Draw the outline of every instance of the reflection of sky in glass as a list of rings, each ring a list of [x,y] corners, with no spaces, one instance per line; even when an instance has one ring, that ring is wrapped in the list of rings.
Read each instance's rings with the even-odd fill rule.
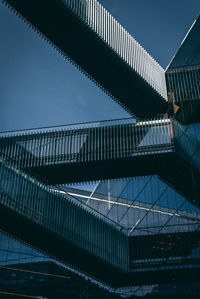
[[[141,177],[122,179],[100,181],[92,193],[84,194],[80,192],[80,196],[78,196],[79,192],[78,190],[71,191],[73,195],[83,201],[109,218],[123,226],[130,229],[134,227],[134,233],[140,233],[142,232],[141,228],[149,227],[149,233],[184,231],[190,231],[198,228],[200,224],[200,211],[186,200],[174,190],[163,182],[156,176],[149,176],[147,177]]]
[[[200,15],[193,23],[187,34],[182,42],[178,51],[172,61],[169,68],[174,68],[186,66],[196,65],[200,64],[200,50],[199,52],[200,42],[199,36],[200,30]]]
[[[147,133],[140,143],[139,146],[149,146],[163,144],[170,144],[171,142],[170,130],[169,125],[162,125],[162,127],[155,126],[150,128],[149,129]]]
[[[50,259],[44,256],[44,255],[21,243],[7,236],[2,233],[0,233],[0,265],[18,264],[25,263],[43,261],[49,260]]]

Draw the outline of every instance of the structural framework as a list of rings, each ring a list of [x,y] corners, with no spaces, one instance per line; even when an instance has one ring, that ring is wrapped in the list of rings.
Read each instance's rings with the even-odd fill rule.
[[[0,138],[0,229],[54,259],[77,269],[88,276],[114,288],[133,286],[132,294],[138,295],[142,290],[144,295],[169,294],[169,286],[174,287],[171,295],[200,294],[198,286],[200,274],[200,170],[199,116],[200,108],[200,16],[194,23],[165,72],[158,64],[112,16],[95,0],[6,0],[3,1],[58,50],[131,114],[134,118],[48,128],[1,133]],[[68,185],[87,181],[96,181],[96,186],[92,193]]]

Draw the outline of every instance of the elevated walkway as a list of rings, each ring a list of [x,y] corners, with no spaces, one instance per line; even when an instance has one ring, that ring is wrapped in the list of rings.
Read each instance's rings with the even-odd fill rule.
[[[54,258],[79,270],[94,278],[114,287],[133,286],[163,283],[187,282],[187,276],[193,282],[199,282],[200,268],[200,258],[199,251],[200,237],[198,217],[189,232],[179,232],[175,224],[172,231],[160,234],[160,230],[154,231],[149,227],[143,226],[136,236],[131,234],[141,220],[137,219],[135,224],[128,233],[126,228],[99,214],[90,207],[79,204],[69,195],[60,192],[52,185],[66,183],[133,176],[157,175],[194,205],[200,207],[200,186],[199,182],[200,172],[200,147],[195,138],[191,137],[177,121],[165,117],[156,119],[134,122],[130,120],[123,123],[79,125],[54,129],[25,131],[20,133],[1,134],[0,142],[0,229],[7,233]],[[167,101],[164,71],[149,55],[109,14],[96,0],[3,0],[9,5],[63,54],[67,57],[90,78],[122,106],[138,118],[154,117],[167,111]],[[174,63],[166,72],[168,89],[174,96],[173,104],[183,103],[177,111],[176,118],[185,124],[199,121],[198,111],[199,87],[198,82],[199,66],[189,65],[187,54],[186,64]],[[193,41],[193,32],[198,33],[199,27],[195,25],[187,37]],[[153,212],[152,206],[140,204],[140,208]],[[185,46],[178,53],[187,53],[187,38]],[[193,107],[188,115],[184,114],[189,104]],[[154,207],[161,217],[167,213]],[[185,85],[181,95],[178,84]],[[177,212],[170,210],[168,214],[172,216]],[[145,215],[142,220],[148,221]],[[195,46],[199,46],[199,39]],[[188,213],[185,217],[191,218]]]
[[[166,162],[173,158],[174,146],[170,120],[166,118],[160,118],[162,119],[145,121],[135,123],[132,119],[128,119],[116,121],[112,121],[69,126],[62,128],[33,131],[25,131],[21,133],[1,135],[0,142],[0,152],[3,157],[21,168],[41,178],[50,185],[103,179],[110,178],[124,177],[153,174],[158,173],[158,169]]]
[[[0,139],[0,152],[3,157],[9,161],[30,172],[36,174],[51,185],[101,179],[123,177],[156,173],[158,170],[158,163],[155,161],[161,161],[171,157],[174,150],[174,142],[172,134],[172,127],[170,119],[166,118],[162,118],[139,122],[136,122],[131,119],[116,120],[99,123],[91,123],[62,127],[20,132],[13,132],[6,134],[1,134]]]
[[[27,20],[28,25],[32,26],[50,42],[57,49],[65,56],[72,60],[74,64],[123,107],[132,114],[140,118],[154,117],[154,116],[165,112],[167,105],[167,96],[164,70],[159,65],[96,0],[28,0],[7,0],[3,2],[8,4]]]
[[[90,212],[74,202],[70,196],[60,194],[48,186],[43,184],[39,181],[0,159],[0,176],[1,180],[0,193],[0,225],[1,229],[9,233],[60,261],[69,264],[90,275],[109,283],[114,283],[114,279],[119,279],[123,273],[129,272],[129,263],[128,240],[126,235],[119,228],[96,215],[92,210]]]
[[[194,138],[177,122],[164,117],[164,118],[138,122],[134,122],[130,119],[121,120],[121,125],[116,121],[68,126],[54,129],[26,131],[19,133],[2,134],[0,140],[0,154],[7,160],[37,177],[42,179],[46,183],[50,185],[114,178],[128,177],[150,175],[157,175],[192,203],[198,206],[200,202],[200,186],[199,182],[200,168],[199,162],[200,148],[198,141]]]
[[[110,223],[105,219],[90,212],[77,204],[68,196],[64,196],[39,181],[0,159],[0,177],[1,181],[0,190],[0,228],[20,240],[66,264],[68,264],[94,278],[112,286],[117,287],[132,285],[139,285],[163,282],[184,281],[183,273],[190,276],[194,281],[198,280],[200,268],[198,249],[200,240],[199,230],[188,233],[159,234],[143,236],[131,237],[123,232],[123,228],[119,227],[115,224]],[[196,250],[196,256],[192,253]],[[176,270],[172,267],[176,265]],[[138,250],[141,246],[142,250]]]

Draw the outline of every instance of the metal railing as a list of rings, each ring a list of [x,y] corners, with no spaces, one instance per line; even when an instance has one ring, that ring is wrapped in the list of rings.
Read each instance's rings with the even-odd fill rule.
[[[135,122],[131,119],[117,120],[108,121],[100,123],[96,122],[87,124],[70,125],[70,126],[33,130],[29,130],[22,132],[12,132],[0,134],[0,154],[6,159],[24,168],[33,167],[41,167],[47,165],[54,165],[72,163],[80,163],[132,157],[140,155],[144,155],[173,151],[173,137],[171,120],[166,117],[159,117],[161,118]]]
[[[115,225],[99,216],[87,207],[87,209],[82,205],[77,203],[68,195],[59,193],[50,187],[42,183],[33,177],[23,172],[12,165],[7,163],[1,157],[0,162],[0,202],[1,206],[6,207],[25,217],[36,224],[37,224],[60,236],[78,247],[88,251],[92,254],[113,265],[127,272],[129,265],[128,240],[128,236],[121,231],[119,227],[118,230]]]

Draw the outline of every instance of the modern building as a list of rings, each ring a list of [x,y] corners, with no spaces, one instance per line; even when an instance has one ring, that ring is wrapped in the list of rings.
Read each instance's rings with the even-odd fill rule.
[[[117,298],[123,297],[138,298],[199,298],[200,294],[200,147],[199,139],[200,61],[199,51],[200,45],[200,16],[193,24],[166,71],[161,68],[158,64],[112,16],[95,0],[64,0],[32,1],[4,0],[8,5],[49,42],[131,114],[131,118],[47,128],[1,133],[0,138],[0,229],[2,230],[0,242],[0,293],[3,298],[21,297],[34,298]],[[94,184],[92,191],[85,189],[85,183]]]

